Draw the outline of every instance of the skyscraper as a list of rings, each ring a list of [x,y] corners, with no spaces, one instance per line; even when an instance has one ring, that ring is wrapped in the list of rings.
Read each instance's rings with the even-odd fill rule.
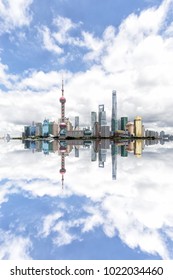
[[[76,130],[77,128],[79,131],[79,116],[75,116],[75,125],[74,129]]]
[[[112,92],[112,111],[111,126],[111,131],[114,133],[118,128],[117,113],[117,99],[116,92],[114,89]]]
[[[136,137],[142,137],[143,135],[142,131],[143,133],[142,126],[142,118],[140,116],[136,116],[138,117],[135,117],[134,122],[134,132]]]
[[[95,124],[97,121],[97,113],[95,112],[91,112],[91,129],[93,134],[94,130]]]
[[[128,117],[121,117],[121,130],[125,130],[124,131],[126,130],[126,125],[128,122]]]
[[[102,104],[103,105],[99,105],[99,126],[103,126],[107,124],[106,119],[106,111],[104,111],[104,105]]]

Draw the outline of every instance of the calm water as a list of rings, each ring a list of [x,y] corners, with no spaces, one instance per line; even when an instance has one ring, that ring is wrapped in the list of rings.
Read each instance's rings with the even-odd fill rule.
[[[29,142],[11,141],[7,143],[1,140],[0,169],[0,259],[7,259],[148,259],[173,259],[173,143],[169,142],[164,144],[146,145],[142,142],[138,143],[112,144],[106,141],[99,143],[92,143],[88,142],[82,143],[52,142]]]

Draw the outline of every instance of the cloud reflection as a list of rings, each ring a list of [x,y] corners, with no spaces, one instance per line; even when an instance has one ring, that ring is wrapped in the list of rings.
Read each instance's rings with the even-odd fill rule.
[[[66,159],[65,188],[61,188],[60,163],[60,158],[57,152],[46,156],[42,153],[33,153],[29,151],[24,151],[19,143],[4,143],[1,158],[1,167],[0,172],[1,184],[0,193],[2,229],[1,250],[1,259],[25,259],[32,258],[32,252],[38,250],[37,255],[39,255],[39,249],[34,240],[39,238],[40,242],[49,241],[50,248],[67,246],[76,242],[81,242],[85,243],[86,233],[97,237],[97,232],[100,228],[107,238],[119,237],[123,243],[133,250],[140,250],[141,254],[151,254],[154,258],[158,256],[163,259],[169,259],[173,257],[171,246],[173,239],[173,214],[172,199],[173,195],[172,180],[172,148],[169,143],[163,147],[159,145],[152,147],[147,147],[142,158],[138,159],[133,156],[126,158],[118,157],[118,172],[116,181],[111,181],[111,157],[107,157],[105,168],[98,168],[97,162],[90,162],[91,149],[80,149],[80,158],[74,158],[73,151]],[[19,215],[19,205],[14,203],[13,227],[11,227],[11,219],[8,208],[14,193],[17,197],[21,196],[26,199],[26,205],[34,205],[29,208],[29,216],[25,216],[25,211]],[[21,246],[12,251],[11,247],[14,243]],[[7,216],[8,226],[3,225]],[[58,250],[55,256],[58,260]],[[107,155],[111,155],[109,149]],[[31,225],[35,226],[33,231]],[[116,243],[111,245],[116,247]]]

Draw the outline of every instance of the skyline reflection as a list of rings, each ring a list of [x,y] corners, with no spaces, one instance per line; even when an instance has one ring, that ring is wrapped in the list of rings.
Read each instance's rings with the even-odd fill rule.
[[[14,141],[7,143],[1,142],[1,163],[0,174],[1,178],[0,199],[1,206],[0,215],[1,224],[0,259],[143,259],[172,259],[173,223],[173,203],[172,172],[172,143],[152,145],[142,142],[142,157],[136,158],[134,151],[129,152],[129,143],[94,143],[90,142],[77,144],[77,143],[49,143],[24,143]]]

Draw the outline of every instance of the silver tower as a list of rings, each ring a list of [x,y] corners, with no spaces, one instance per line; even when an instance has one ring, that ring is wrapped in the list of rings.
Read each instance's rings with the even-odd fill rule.
[[[111,131],[114,132],[118,129],[117,113],[117,99],[116,92],[114,89],[112,92],[112,111],[111,126]]]
[[[117,156],[118,150],[117,152],[117,147],[114,142],[113,144],[112,142],[111,146],[111,150],[112,164],[112,180],[116,180],[117,174]]]

